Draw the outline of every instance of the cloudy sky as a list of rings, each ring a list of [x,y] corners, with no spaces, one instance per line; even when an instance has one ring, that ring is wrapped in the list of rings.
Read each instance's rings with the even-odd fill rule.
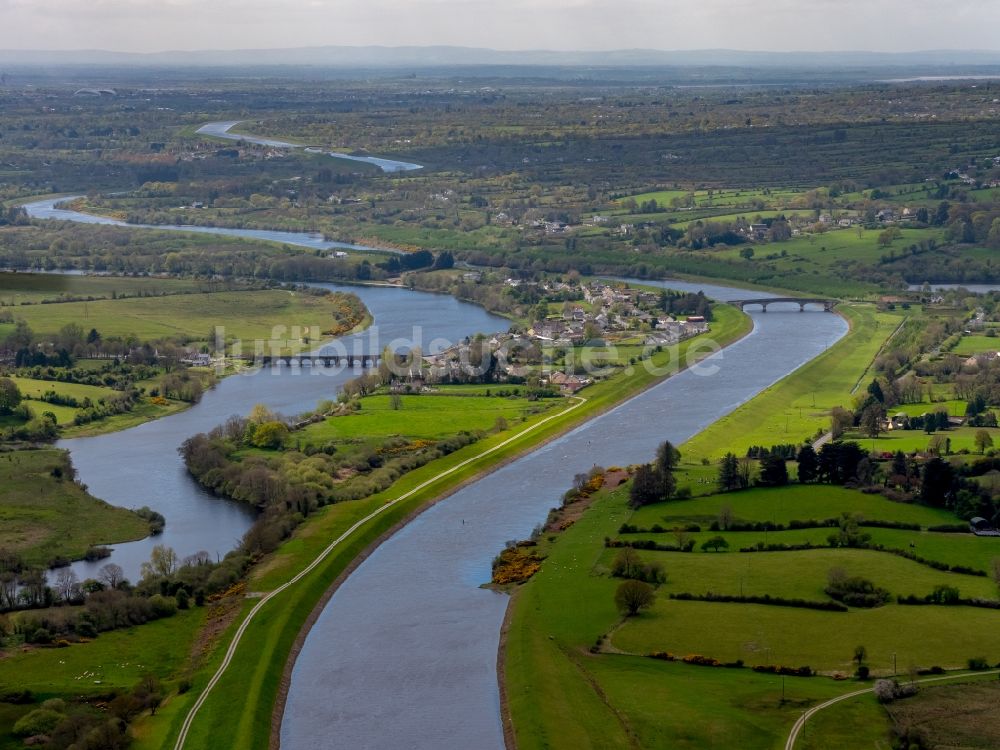
[[[0,49],[102,49],[128,51],[271,48],[323,45],[461,45],[511,49],[561,49],[592,50],[634,48],[679,49],[723,48],[765,50],[854,50],[901,51],[925,49],[997,49],[1000,12],[998,0],[658,0],[321,0],[0,0]]]

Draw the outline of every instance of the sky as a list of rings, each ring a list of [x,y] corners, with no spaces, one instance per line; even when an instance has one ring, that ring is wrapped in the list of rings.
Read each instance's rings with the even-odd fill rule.
[[[329,45],[454,45],[510,49],[595,50],[642,48],[662,49],[829,50],[910,51],[928,49],[1000,49],[996,31],[1000,23],[1000,2],[993,0],[669,0],[0,0],[0,49],[99,49],[134,52],[194,49],[278,48]]]

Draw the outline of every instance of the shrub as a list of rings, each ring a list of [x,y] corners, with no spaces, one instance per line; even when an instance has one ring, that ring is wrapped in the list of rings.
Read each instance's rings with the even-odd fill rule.
[[[625,580],[616,590],[614,600],[617,607],[627,616],[632,616],[636,614],[642,609],[646,609],[652,605],[655,597],[653,587],[644,582],[636,580]]]
[[[175,599],[157,594],[149,598],[149,605],[150,603],[152,617],[156,619],[170,617],[176,613],[177,609],[177,603]]]
[[[860,577],[849,577],[838,567],[829,572],[828,584],[824,591],[832,598],[850,606],[862,608],[872,608],[881,606],[889,601],[890,593],[886,590],[875,586],[873,582]]]
[[[32,711],[19,719],[13,726],[13,735],[23,738],[39,735],[47,735],[63,720],[63,715],[53,710],[45,708],[40,708]]]
[[[985,657],[980,656],[968,659],[968,666],[969,670],[978,671],[982,671],[990,669],[990,664]]]

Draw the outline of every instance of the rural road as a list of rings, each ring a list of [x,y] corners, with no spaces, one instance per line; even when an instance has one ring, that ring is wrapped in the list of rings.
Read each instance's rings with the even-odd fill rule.
[[[793,750],[796,742],[805,724],[813,715],[842,701],[872,692],[872,686],[839,696],[813,707],[802,714],[793,726],[785,745],[785,750]],[[988,671],[922,679],[915,681],[920,684],[999,674],[1000,670]]]

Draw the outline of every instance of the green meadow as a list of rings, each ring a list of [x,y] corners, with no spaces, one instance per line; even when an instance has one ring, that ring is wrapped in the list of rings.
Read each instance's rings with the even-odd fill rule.
[[[0,477],[3,481],[4,491],[0,500],[0,548],[16,553],[33,565],[44,565],[55,557],[80,558],[90,546],[140,539],[148,534],[148,522],[130,511],[108,504],[91,496],[68,476],[68,464],[65,452],[52,449],[12,451],[0,454]]]
[[[135,335],[141,340],[172,339],[199,342],[206,341],[215,326],[224,326],[226,339],[245,341],[245,350],[252,353],[254,341],[277,341],[279,346],[286,348],[298,343],[298,337],[292,337],[292,328],[314,330],[313,340],[323,337],[321,333],[334,325],[332,298],[281,290],[262,291],[224,292],[149,298],[145,297],[125,299],[24,306],[17,308],[17,316],[23,318],[36,333],[54,335],[65,325],[75,323],[86,329],[95,328],[105,337]]]
[[[673,534],[617,534],[620,524],[674,524],[712,521],[724,505],[730,506],[736,519],[787,522],[793,519],[823,518],[843,510],[856,511],[871,519],[932,525],[956,519],[943,511],[893,503],[883,498],[841,488],[814,485],[742,492],[653,505],[634,512],[627,506],[627,486],[602,493],[579,521],[539,550],[547,557],[539,574],[515,591],[506,643],[505,689],[519,747],[732,747],[736,736],[740,747],[777,747],[803,709],[825,698],[859,687],[822,677],[784,679],[743,670],[699,667],[644,658],[649,653],[700,654],[727,662],[808,666],[825,673],[851,674],[854,646],[865,645],[871,670],[885,674],[917,667],[963,668],[972,655],[1000,659],[993,633],[1000,622],[999,611],[966,607],[888,605],[878,608],[831,612],[768,605],[670,600],[669,593],[752,595],[830,601],[823,590],[831,567],[867,578],[897,594],[928,594],[937,585],[955,585],[963,596],[997,599],[997,587],[990,578],[943,572],[888,553],[858,549],[820,549],[791,552],[737,552],[764,537],[758,532],[703,532],[691,536],[698,541],[719,533],[730,543],[729,552],[638,552],[644,562],[659,562],[667,575],[650,609],[623,621],[612,602],[619,580],[610,576],[610,567],[619,550],[604,548],[604,538],[652,539],[672,545]],[[822,715],[802,738],[802,747],[881,747],[886,740],[887,717],[875,703],[864,699],[838,710],[838,715],[857,718],[861,724],[835,722]],[[917,553],[946,561],[951,564],[982,563],[1000,554],[996,540],[961,534],[937,534],[865,528],[881,543],[893,542],[882,531],[917,540]],[[816,531],[824,540],[830,529],[770,532],[766,541],[794,543]],[[596,653],[590,648],[605,635]],[[778,697],[784,682],[785,703]]]
[[[305,443],[319,445],[329,441],[366,441],[398,436],[414,439],[434,440],[465,431],[483,431],[492,429],[501,418],[511,425],[562,401],[558,400],[530,401],[523,397],[504,397],[480,395],[452,395],[452,387],[440,388],[438,393],[415,395],[399,395],[396,407],[390,395],[372,395],[360,400],[361,410],[345,416],[331,418],[306,428],[295,436]],[[526,390],[515,386],[512,390]]]

